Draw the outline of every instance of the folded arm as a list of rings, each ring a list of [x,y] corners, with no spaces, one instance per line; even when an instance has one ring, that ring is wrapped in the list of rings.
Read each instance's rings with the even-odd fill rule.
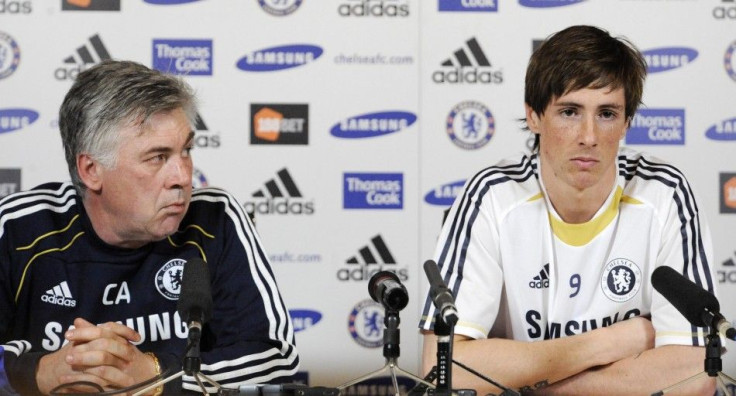
[[[624,389],[626,393],[651,393],[702,371],[703,348],[674,346],[653,349],[654,332],[650,322],[643,318],[635,318],[575,336],[536,342],[528,342],[494,338],[475,340],[462,336],[455,336],[453,358],[510,388],[528,391],[536,390],[553,394],[617,394],[617,390]],[[453,369],[453,388],[471,388],[483,393],[498,392],[497,388],[454,364]],[[423,364],[426,373],[436,361],[436,342],[433,336],[425,334]],[[712,387],[707,380],[686,389],[707,389]]]

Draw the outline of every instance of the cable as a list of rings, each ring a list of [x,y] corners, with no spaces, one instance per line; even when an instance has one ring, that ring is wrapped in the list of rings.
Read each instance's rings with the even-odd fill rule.
[[[54,388],[50,391],[50,395],[54,396],[58,395],[69,396],[94,395],[113,395],[122,394],[142,388],[167,377],[174,372],[174,370],[168,369],[162,373],[144,381],[127,387],[114,390],[106,391],[99,385],[95,383],[87,381],[78,381],[62,384]],[[79,385],[92,387],[97,389],[97,392],[65,393],[59,393],[59,391],[76,386],[81,386]]]

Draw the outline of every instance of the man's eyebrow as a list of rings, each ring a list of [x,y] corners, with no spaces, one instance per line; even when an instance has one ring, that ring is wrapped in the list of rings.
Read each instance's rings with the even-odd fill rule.
[[[165,146],[153,146],[145,151],[143,154],[146,155],[154,153],[168,153],[174,151],[171,147]],[[190,132],[184,145],[186,146],[190,144],[193,140],[195,135],[195,131],[190,131]]]
[[[584,107],[582,104],[574,101],[565,101],[561,102],[557,102],[552,104],[552,106],[559,107],[569,107],[580,108]],[[625,108],[624,104],[612,103],[604,103],[597,106],[598,109],[613,109],[620,110]]]

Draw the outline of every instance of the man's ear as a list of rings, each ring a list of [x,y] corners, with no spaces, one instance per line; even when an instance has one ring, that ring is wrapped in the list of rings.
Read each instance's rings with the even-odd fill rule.
[[[536,134],[540,133],[539,132],[539,126],[541,122],[539,116],[529,105],[525,103],[526,123],[530,131]]]
[[[77,171],[80,178],[89,191],[99,191],[102,187],[102,166],[89,155],[87,154],[79,154],[77,157]]]

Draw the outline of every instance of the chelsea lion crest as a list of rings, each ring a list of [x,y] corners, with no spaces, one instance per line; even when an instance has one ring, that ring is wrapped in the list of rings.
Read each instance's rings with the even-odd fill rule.
[[[161,295],[170,300],[178,300],[181,289],[181,286],[183,274],[183,268],[186,261],[182,259],[176,258],[169,261],[160,268],[156,274],[155,279],[155,286]]]
[[[618,258],[611,261],[605,266],[601,279],[601,288],[604,294],[611,300],[617,302],[623,302],[627,301],[637,294],[642,284],[642,277],[640,268],[633,262],[624,258]]]

